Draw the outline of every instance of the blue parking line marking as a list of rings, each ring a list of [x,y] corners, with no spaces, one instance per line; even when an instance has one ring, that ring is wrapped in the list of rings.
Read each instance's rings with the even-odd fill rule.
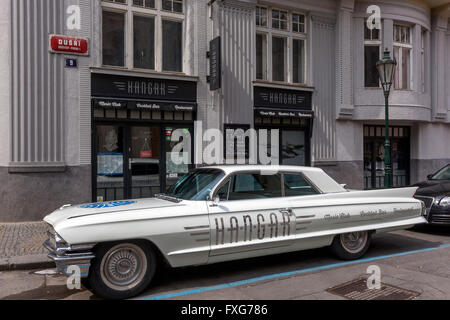
[[[274,274],[243,280],[223,284],[214,286],[194,289],[178,292],[136,299],[139,300],[163,300],[183,296],[206,292],[219,290],[251,284],[263,281],[286,277],[293,276],[305,273],[326,270],[345,266],[365,263],[389,258],[402,256],[425,252],[438,250],[439,249],[450,248],[450,244],[446,244],[434,247],[408,251],[362,259],[354,261],[341,262],[298,270]]]

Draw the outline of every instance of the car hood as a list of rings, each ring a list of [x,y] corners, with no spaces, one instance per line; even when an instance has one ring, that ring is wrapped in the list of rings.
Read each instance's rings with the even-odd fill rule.
[[[60,222],[70,219],[74,219],[89,216],[121,212],[125,214],[130,211],[146,209],[154,209],[171,207],[182,205],[179,203],[163,199],[155,198],[150,198],[148,199],[132,200],[116,201],[75,205],[74,206],[70,205],[65,206],[57,210],[44,218],[44,221],[55,227]]]
[[[419,189],[416,194],[419,195],[436,197],[441,196],[450,196],[450,181],[446,180],[447,181],[439,181],[427,180],[429,181],[425,181],[415,184],[417,185],[414,185],[419,187]]]

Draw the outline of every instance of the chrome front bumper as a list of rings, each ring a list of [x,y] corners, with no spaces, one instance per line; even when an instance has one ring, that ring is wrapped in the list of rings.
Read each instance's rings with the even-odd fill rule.
[[[49,239],[45,241],[43,245],[49,252],[48,257],[54,261],[58,272],[70,276],[74,275],[74,270],[77,270],[77,266],[79,269],[81,278],[88,278],[91,261],[95,256],[92,250],[95,245],[96,244],[80,245],[71,246],[66,243],[54,232],[49,231],[48,233]]]

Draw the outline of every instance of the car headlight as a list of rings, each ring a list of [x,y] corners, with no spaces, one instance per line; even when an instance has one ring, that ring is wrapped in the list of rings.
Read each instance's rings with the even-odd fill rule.
[[[445,197],[440,201],[439,205],[443,207],[449,207],[450,205],[450,197]]]
[[[63,247],[67,247],[68,245],[64,239],[52,228],[47,232],[51,246],[56,249]]]

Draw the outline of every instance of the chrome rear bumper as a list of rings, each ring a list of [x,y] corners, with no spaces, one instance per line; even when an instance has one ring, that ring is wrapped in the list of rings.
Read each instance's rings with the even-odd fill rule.
[[[54,240],[60,237],[48,231],[49,239],[45,241],[43,245],[49,252],[48,257],[55,262],[58,272],[62,273],[68,276],[74,275],[74,269],[68,270],[70,266],[79,267],[81,278],[88,278],[91,261],[95,256],[92,250],[95,244],[71,246],[62,241]]]

